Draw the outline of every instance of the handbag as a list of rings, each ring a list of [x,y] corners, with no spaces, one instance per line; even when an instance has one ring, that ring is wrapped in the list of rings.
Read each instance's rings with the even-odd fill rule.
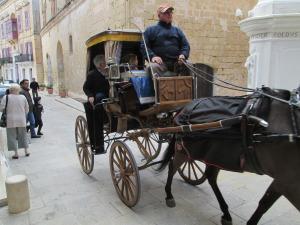
[[[6,112],[8,100],[8,95],[6,95],[6,102],[5,107],[1,116],[0,121],[0,127],[1,127],[5,128],[7,125],[7,116]]]

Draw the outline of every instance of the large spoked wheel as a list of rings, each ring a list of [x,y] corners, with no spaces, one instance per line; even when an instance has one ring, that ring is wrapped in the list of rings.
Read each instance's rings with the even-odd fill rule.
[[[180,175],[188,184],[195,185],[199,185],[203,183],[206,179],[206,177],[204,173],[206,166],[205,164],[200,161],[191,159],[188,159],[188,160],[184,162],[182,166],[178,169],[178,171]]]
[[[136,131],[138,132],[133,131],[128,133],[129,139],[135,142],[144,158],[147,160],[156,158],[159,154],[161,150],[162,144],[158,134],[153,132],[152,133],[147,131]]]
[[[119,141],[115,141],[111,146],[110,155],[110,167],[112,180],[115,188],[122,202],[129,207],[134,207],[138,202],[140,197],[141,187],[139,173],[137,165],[133,156],[127,145],[123,142]]]
[[[90,174],[93,170],[94,164],[94,155],[91,148],[88,130],[87,123],[86,119],[82,116],[78,116],[76,120],[75,127],[75,134],[76,146],[79,159],[82,169],[86,174]]]

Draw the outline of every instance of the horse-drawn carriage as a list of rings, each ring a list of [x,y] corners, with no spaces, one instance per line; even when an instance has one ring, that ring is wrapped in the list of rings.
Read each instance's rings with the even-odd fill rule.
[[[120,198],[127,206],[132,207],[138,202],[140,194],[140,184],[139,171],[153,165],[153,160],[157,158],[161,151],[163,144],[169,141],[170,136],[158,134],[154,129],[161,127],[172,126],[174,113],[181,107],[192,101],[194,92],[193,77],[180,74],[170,77],[149,77],[144,68],[144,60],[140,52],[139,45],[142,37],[140,32],[131,30],[126,31],[108,30],[90,38],[86,43],[87,47],[87,71],[94,67],[92,60],[97,54],[104,54],[108,65],[108,80],[110,84],[109,98],[103,100],[101,104],[96,104],[95,108],[103,106],[106,114],[104,128],[104,141],[106,151],[110,146],[110,166],[112,179],[117,192]],[[94,166],[94,160],[93,145],[90,140],[95,131],[88,126],[94,118],[86,118],[82,116],[78,116],[75,126],[75,135],[77,151],[82,169],[86,174],[90,174]],[[179,172],[184,180],[192,184],[200,184],[205,180],[201,163],[189,159]],[[135,149],[138,149],[141,157],[132,154],[132,151],[126,143],[129,141],[135,143]],[[126,59],[128,55],[136,55],[138,60],[137,65],[131,65]],[[134,157],[139,157],[137,162]]]
[[[166,204],[171,207],[175,206],[175,201],[171,192],[172,178],[177,169],[183,180],[193,185],[198,185],[208,179],[222,210],[222,224],[232,224],[232,220],[226,203],[216,183],[219,170],[224,169],[241,172],[246,171],[262,174],[266,174],[274,178],[259,204],[257,209],[247,224],[257,224],[261,217],[282,194],[295,206],[300,210],[299,167],[300,163],[299,152],[300,98],[299,94],[300,90],[294,93],[284,90],[275,90],[264,88],[255,90],[242,87],[217,79],[211,83],[223,87],[246,92],[254,92],[254,94],[240,97],[215,97],[193,101],[193,94],[195,90],[192,76],[183,76],[179,73],[171,77],[148,77],[144,69],[144,61],[139,50],[139,43],[142,37],[140,32],[134,31],[106,31],[95,36],[87,41],[88,53],[88,70],[92,67],[91,58],[100,53],[105,54],[109,68],[108,78],[110,85],[110,91],[109,98],[103,100],[101,104],[104,108],[107,116],[104,128],[106,149],[110,148],[109,156],[111,175],[115,188],[120,198],[127,206],[132,207],[136,205],[139,199],[141,189],[140,185],[139,170],[147,168],[157,163],[161,163],[161,169],[169,163],[169,170],[166,188]],[[75,129],[76,146],[81,166],[85,173],[89,174],[93,171],[94,162],[93,145],[89,140],[94,131],[89,129],[86,119],[82,116],[77,117]],[[137,68],[133,69],[129,63],[121,60],[127,54],[137,54],[138,62]],[[164,142],[170,144],[162,161],[153,162],[160,153]],[[137,148],[142,157],[139,161],[135,160],[136,155],[131,152]],[[192,72],[197,73],[197,69],[190,64],[184,63]],[[136,148],[129,148],[128,141],[135,143]],[[287,168],[282,168],[282,162],[288,162]],[[212,82],[198,73],[197,75],[208,82]],[[206,166],[199,161],[193,159],[198,159],[205,162]],[[236,150],[233,158],[230,154]],[[174,133],[181,133],[175,137]],[[218,165],[214,164],[218,160]],[[153,87],[152,91],[148,88]],[[225,167],[229,165],[234,167]]]

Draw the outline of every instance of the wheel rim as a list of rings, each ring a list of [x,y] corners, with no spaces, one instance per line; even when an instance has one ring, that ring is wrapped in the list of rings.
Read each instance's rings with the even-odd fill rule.
[[[182,178],[188,183],[192,185],[198,185],[202,183],[206,180],[206,177],[204,173],[206,166],[205,164],[198,160],[188,159],[188,160],[184,162],[180,168],[178,170],[179,173]]]
[[[81,164],[82,169],[86,174],[90,174],[92,172],[94,164],[94,156],[91,149],[89,137],[87,124],[86,119],[82,116],[78,116],[76,120],[75,127],[75,137],[77,152],[80,164]]]
[[[140,196],[140,183],[139,172],[135,161],[131,152],[125,143],[120,141],[115,141],[112,145],[110,153],[110,166],[111,174],[114,186],[119,196],[123,203],[129,207],[135,206],[139,200]]]

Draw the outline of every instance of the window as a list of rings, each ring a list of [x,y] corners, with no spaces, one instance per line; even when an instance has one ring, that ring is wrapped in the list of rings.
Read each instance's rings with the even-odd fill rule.
[[[11,57],[12,55],[12,48],[10,46],[8,49],[8,57]]]
[[[23,51],[24,47],[24,44],[20,44],[19,50],[20,54],[24,54],[24,49]]]
[[[23,79],[26,79],[26,75],[25,68],[22,69]]]
[[[26,42],[25,45],[25,49],[24,53],[27,54],[32,54],[33,50],[32,52],[32,42]]]
[[[3,35],[4,37],[3,30],[3,24],[1,24],[0,31],[0,39],[4,39],[4,38]]]
[[[32,76],[32,68],[29,68],[29,75],[30,81],[31,81],[33,77]]]
[[[30,28],[30,15],[28,11],[25,11],[24,15],[25,17],[25,30],[29,30]]]
[[[54,17],[56,13],[56,0],[51,0],[51,17]]]
[[[69,49],[71,55],[73,52],[73,46],[72,35],[69,35]]]
[[[22,15],[18,15],[17,20],[18,27],[18,31],[19,33],[22,32]]]

